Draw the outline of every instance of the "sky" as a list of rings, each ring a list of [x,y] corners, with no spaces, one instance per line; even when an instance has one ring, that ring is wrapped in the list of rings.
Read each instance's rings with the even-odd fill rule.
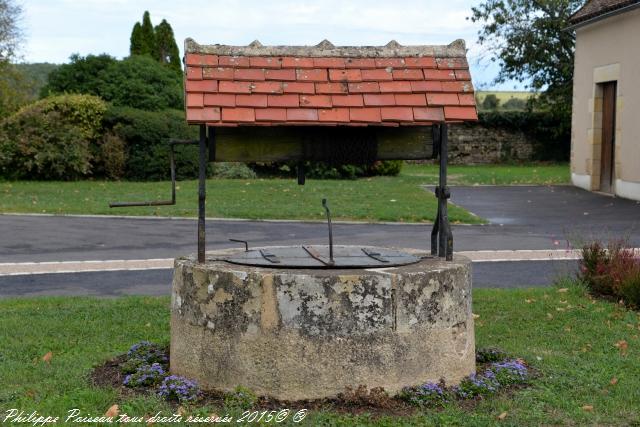
[[[393,39],[404,45],[429,44],[447,44],[459,38],[465,39],[469,50],[468,57],[475,86],[479,89],[507,90],[522,89],[522,85],[514,82],[496,85],[492,82],[499,69],[487,59],[483,48],[476,43],[479,26],[466,19],[477,0],[397,0],[387,1],[365,0],[243,0],[188,0],[14,0],[23,7],[22,27],[25,34],[25,44],[21,53],[23,62],[41,62],[64,63],[73,52],[81,55],[106,53],[121,58],[128,55],[130,32],[136,21],[141,21],[143,12],[149,10],[154,26],[164,18],[172,25],[181,54],[184,39],[190,37],[202,44],[215,44],[246,45],[257,39],[264,45],[314,45],[327,38],[335,45],[384,45]]]

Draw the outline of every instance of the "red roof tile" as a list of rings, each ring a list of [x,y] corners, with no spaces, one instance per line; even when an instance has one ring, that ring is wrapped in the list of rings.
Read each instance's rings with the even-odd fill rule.
[[[402,46],[395,44],[379,47],[335,47],[326,41],[316,47],[275,46],[265,47],[254,43],[245,47],[217,45],[201,46],[189,39],[185,42],[185,100],[188,123],[216,126],[257,125],[307,125],[311,124],[365,126],[427,125],[436,122],[453,122],[477,120],[474,95],[463,43],[459,41],[447,46]]]

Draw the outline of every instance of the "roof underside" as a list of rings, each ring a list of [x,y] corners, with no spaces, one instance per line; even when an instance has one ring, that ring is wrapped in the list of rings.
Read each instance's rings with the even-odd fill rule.
[[[392,40],[387,46],[371,47],[336,47],[326,40],[315,46],[263,46],[257,41],[247,46],[200,45],[188,38],[185,43],[185,98],[188,123],[216,126],[259,125],[267,126],[288,125],[329,125],[368,126],[428,125],[437,122],[454,122],[478,120],[464,42],[460,40],[446,46],[402,46]]]
[[[590,0],[577,11],[569,18],[569,22],[574,25],[593,19],[614,11],[636,4],[640,4],[640,0]]]

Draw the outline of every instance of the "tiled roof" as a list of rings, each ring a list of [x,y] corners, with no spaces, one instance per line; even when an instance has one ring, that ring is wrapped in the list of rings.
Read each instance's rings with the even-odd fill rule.
[[[590,0],[569,18],[569,22],[574,25],[600,16],[613,11],[636,4],[640,4],[640,0]]]
[[[316,46],[263,46],[258,42],[242,47],[220,45],[202,46],[187,38],[185,45],[185,82],[187,121],[193,124],[208,124],[214,126],[260,125],[382,125],[389,126],[430,124],[434,122],[455,122],[477,120],[475,101],[464,43],[461,39],[447,46],[401,46],[395,42],[379,47],[336,47],[326,40]]]

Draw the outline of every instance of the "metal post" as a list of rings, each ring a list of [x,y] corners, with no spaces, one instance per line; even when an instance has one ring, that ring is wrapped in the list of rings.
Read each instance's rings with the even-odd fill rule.
[[[438,204],[436,217],[432,228],[431,237],[431,255],[438,255],[438,235],[440,228],[440,218],[441,206],[438,198]],[[441,136],[440,125],[434,124],[432,127],[432,136],[434,151],[434,156],[440,156]],[[437,198],[438,196],[438,187],[436,186],[435,192]]]
[[[441,126],[440,143],[440,157],[439,180],[439,186],[437,190],[439,209],[438,221],[439,223],[439,244],[438,253],[439,257],[443,257],[447,260],[452,260],[453,250],[453,240],[448,215],[447,202],[450,197],[450,192],[447,186],[447,168],[448,146],[448,125],[444,122]]]
[[[198,263],[205,263],[206,238],[205,225],[206,182],[207,150],[207,134],[205,125],[201,125],[200,128],[199,151],[199,172],[198,195]]]

